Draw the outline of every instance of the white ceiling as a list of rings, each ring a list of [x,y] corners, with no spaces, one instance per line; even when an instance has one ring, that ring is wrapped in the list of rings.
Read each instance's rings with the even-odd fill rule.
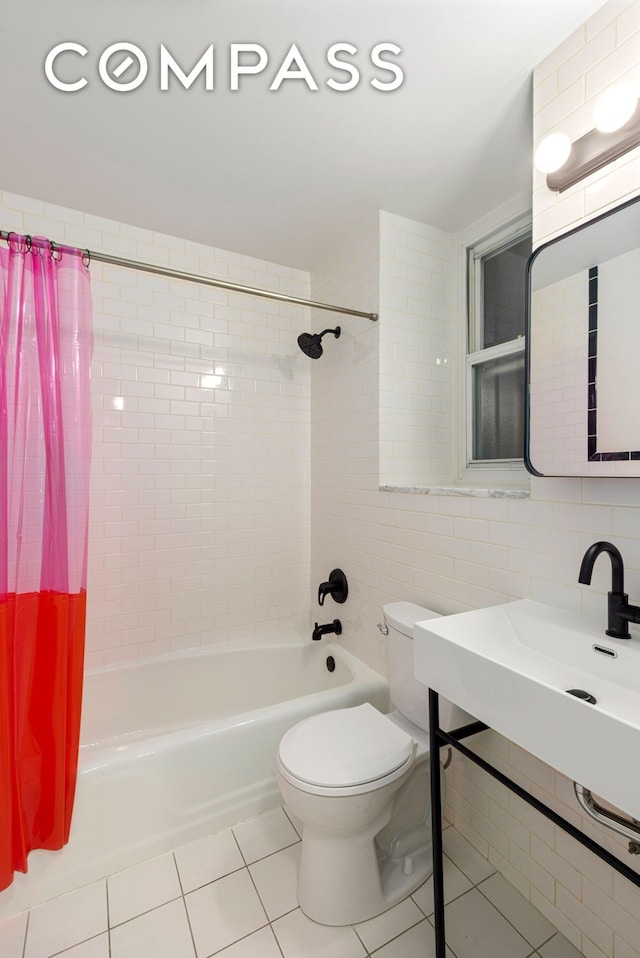
[[[0,34],[1,137],[0,188],[303,269],[314,267],[340,234],[381,208],[453,231],[464,226],[529,185],[531,172],[531,69],[601,5],[603,0],[181,0],[36,0],[7,4]],[[97,61],[105,48],[118,40],[138,45],[149,58],[149,75],[140,89],[116,94],[98,80]],[[216,90],[206,92],[201,81],[186,92],[174,83],[169,92],[159,92],[159,44],[167,46],[187,74],[210,43],[216,49]],[[270,55],[264,74],[243,78],[239,92],[228,91],[229,43],[260,43]],[[326,86],[327,78],[347,79],[328,66],[324,51],[339,40],[357,45],[361,80],[354,90],[338,94]],[[391,78],[370,66],[369,49],[383,41],[398,43],[405,80],[393,94],[374,91],[369,80]],[[64,41],[76,41],[90,50],[85,58],[69,53],[58,60],[60,78],[70,81],[85,73],[89,86],[74,95],[57,91],[45,80],[43,64],[49,49]],[[314,93],[300,80],[285,81],[277,93],[267,89],[292,42],[297,44],[319,86]]]

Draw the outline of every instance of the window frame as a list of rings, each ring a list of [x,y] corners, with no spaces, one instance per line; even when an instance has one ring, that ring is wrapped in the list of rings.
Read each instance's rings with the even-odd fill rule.
[[[525,354],[525,333],[515,339],[489,347],[476,348],[482,342],[483,328],[483,295],[481,262],[484,257],[516,243],[532,231],[532,215],[528,213],[498,224],[474,241],[466,244],[464,261],[466,300],[463,343],[464,368],[462,378],[464,395],[462,406],[464,421],[462,425],[463,447],[461,451],[463,481],[503,484],[526,484],[529,477],[525,467],[523,457],[502,459],[480,460],[473,458],[474,429],[474,400],[473,379],[474,367],[483,362],[511,355]]]

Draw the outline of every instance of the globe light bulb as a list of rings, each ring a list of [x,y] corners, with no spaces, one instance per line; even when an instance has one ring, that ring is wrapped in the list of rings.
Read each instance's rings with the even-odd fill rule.
[[[562,167],[568,159],[571,152],[571,142],[569,138],[565,133],[557,132],[549,135],[542,140],[535,152],[534,161],[536,168],[543,173],[550,173],[554,172]]]
[[[637,103],[637,96],[631,88],[623,84],[619,84],[608,89],[597,100],[594,109],[594,121],[596,129],[604,133],[616,131],[626,124],[634,113]]]

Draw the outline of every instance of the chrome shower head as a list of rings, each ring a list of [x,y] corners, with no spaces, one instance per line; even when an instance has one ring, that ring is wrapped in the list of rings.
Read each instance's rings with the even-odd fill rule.
[[[320,358],[323,353],[323,348],[321,342],[322,337],[329,333],[333,333],[336,339],[340,336],[341,330],[339,326],[334,329],[326,329],[319,334],[303,333],[299,335],[297,340],[300,348],[309,358],[316,359]]]

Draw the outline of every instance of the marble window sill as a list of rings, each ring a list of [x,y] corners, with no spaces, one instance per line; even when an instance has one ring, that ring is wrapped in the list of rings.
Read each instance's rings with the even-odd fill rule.
[[[382,485],[378,487],[381,491],[429,495],[509,499],[525,499],[530,497],[529,489],[522,488],[516,488],[457,486],[416,486]]]

